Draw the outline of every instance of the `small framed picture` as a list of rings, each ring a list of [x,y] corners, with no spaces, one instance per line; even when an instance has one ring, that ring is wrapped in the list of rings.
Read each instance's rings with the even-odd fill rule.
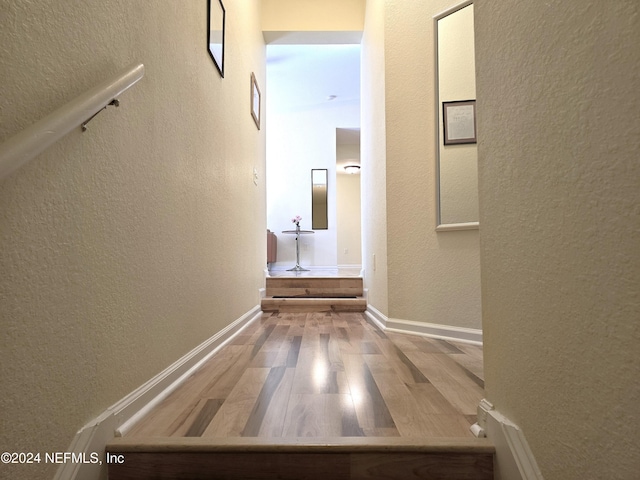
[[[225,47],[224,43],[225,31],[225,10],[221,0],[208,0],[208,33],[207,37],[208,51],[221,76],[224,77],[224,53]]]
[[[464,101],[459,101],[443,102],[444,143],[444,145],[467,144],[473,144],[477,142],[475,106],[476,100],[466,100]]]
[[[260,129],[261,119],[261,94],[254,73],[251,73],[251,114],[258,129]]]

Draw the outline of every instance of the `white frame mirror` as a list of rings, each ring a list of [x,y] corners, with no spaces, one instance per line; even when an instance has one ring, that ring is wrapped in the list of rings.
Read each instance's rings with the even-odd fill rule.
[[[477,146],[473,137],[470,141],[444,143],[444,105],[461,104],[473,104],[475,114],[475,62],[473,16],[473,0],[468,0],[434,17],[436,120],[437,124],[436,133],[436,231],[464,230],[479,229],[478,211]],[[475,133],[475,115],[473,127]]]

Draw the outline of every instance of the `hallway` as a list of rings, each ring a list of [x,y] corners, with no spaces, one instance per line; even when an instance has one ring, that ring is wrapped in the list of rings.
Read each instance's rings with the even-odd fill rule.
[[[476,408],[483,395],[482,350],[479,346],[382,331],[359,313],[322,312],[318,313],[266,313],[218,352],[201,368],[128,433],[126,437],[278,437],[287,438],[310,437],[473,437],[468,427],[475,422]]]

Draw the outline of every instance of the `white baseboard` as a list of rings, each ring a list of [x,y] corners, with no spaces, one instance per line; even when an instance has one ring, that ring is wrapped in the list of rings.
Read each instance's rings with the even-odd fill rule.
[[[519,427],[497,411],[489,401],[483,399],[478,408],[478,423],[471,428],[475,435],[481,437],[485,436],[492,441],[496,449],[496,455],[494,465],[494,480],[544,480],[536,461],[523,433]]]
[[[366,316],[377,325],[380,329],[385,330],[387,321],[388,321],[388,317],[387,317],[374,307],[368,303],[365,313]]]
[[[103,461],[106,444],[115,437],[124,435],[153,408],[177,388],[205,362],[215,353],[250,323],[259,318],[262,314],[260,306],[256,306],[241,317],[191,351],[160,373],[112,406],[78,431],[67,451],[77,454],[84,453],[87,459],[95,452]],[[100,479],[106,470],[106,464],[102,461],[98,463],[66,463],[61,465],[56,474],[54,480]]]
[[[338,264],[337,267],[339,269],[355,270],[359,270],[362,275],[363,270],[361,264]]]
[[[387,331],[424,336],[432,338],[462,342],[477,345],[482,345],[482,330],[412,321],[392,318],[387,317],[373,307],[369,305],[365,313],[381,328]]]

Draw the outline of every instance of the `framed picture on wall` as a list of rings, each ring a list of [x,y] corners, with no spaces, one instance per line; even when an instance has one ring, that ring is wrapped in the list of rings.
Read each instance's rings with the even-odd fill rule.
[[[208,0],[208,31],[207,38],[209,55],[210,55],[221,76],[224,77],[224,51],[225,23],[225,10],[221,0]]]
[[[251,73],[251,114],[258,129],[260,129],[261,117],[261,95],[254,73]]]
[[[464,101],[457,101],[443,102],[444,143],[444,145],[467,144],[473,144],[477,142],[475,106],[476,100],[466,100]]]

